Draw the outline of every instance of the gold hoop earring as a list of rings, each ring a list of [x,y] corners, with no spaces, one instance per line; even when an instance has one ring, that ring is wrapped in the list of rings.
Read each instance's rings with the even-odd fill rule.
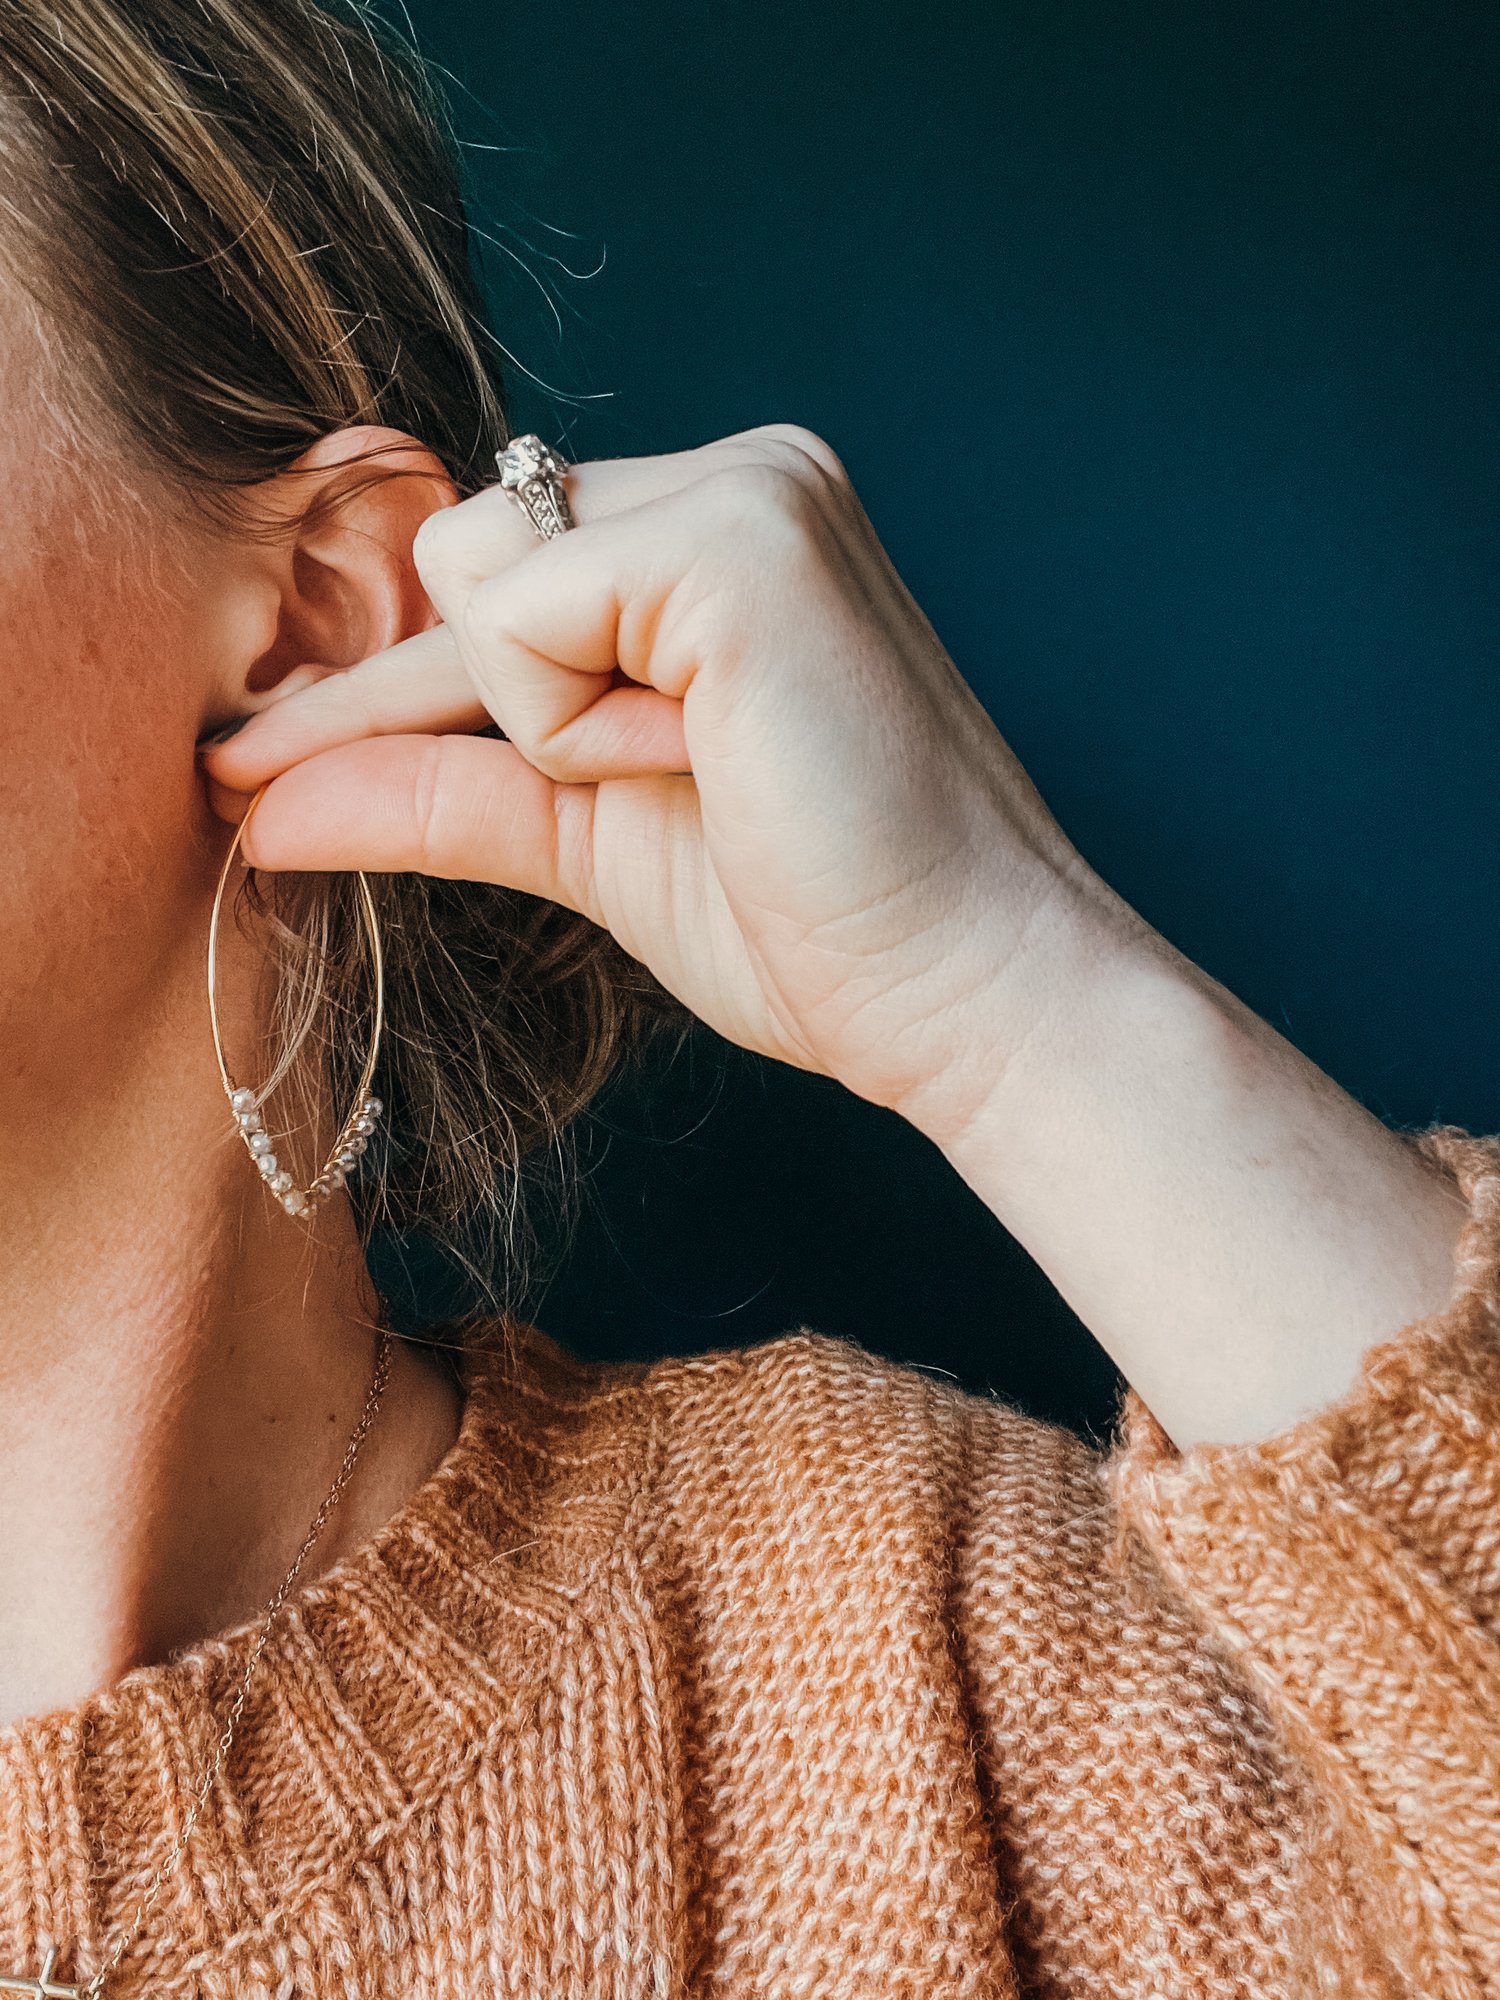
[[[355,871],[369,939],[375,982],[374,1030],[356,1093],[355,1106],[346,1119],[321,1171],[305,1189],[297,1189],[292,1174],[278,1161],[260,1109],[276,1079],[259,1091],[235,1084],[225,1060],[216,1001],[217,939],[224,890],[246,826],[269,785],[269,780],[257,790],[235,832],[221,868],[210,920],[207,975],[210,1019],[220,1075],[237,1128],[262,1179],[288,1213],[308,1220],[357,1166],[384,1106],[369,1090],[377,1059],[384,1018],[384,977],[379,922],[365,872]]]

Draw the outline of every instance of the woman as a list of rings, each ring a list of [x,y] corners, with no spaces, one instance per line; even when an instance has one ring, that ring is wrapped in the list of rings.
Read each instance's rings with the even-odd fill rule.
[[[0,365],[5,379],[6,893],[0,953],[8,1251],[0,1281],[5,1527],[0,1573],[0,1992],[40,1995],[441,1996],[1478,1995],[1500,1991],[1500,1144],[1451,1130],[1389,1131],[1149,929],[1069,845],[898,580],[827,443],[779,425],[657,458],[581,465],[557,482],[576,524],[544,539],[494,474],[507,426],[441,133],[411,62],[314,0],[0,0]],[[745,1047],[835,1078],[925,1132],[1049,1272],[1134,1385],[1120,1442],[1104,1457],[993,1402],[805,1328],[754,1349],[627,1365],[585,1363],[490,1300],[428,1344],[392,1339],[363,1251],[375,1221],[430,1230],[460,1255],[520,1240],[516,1188],[640,1030],[679,1005]],[[216,927],[215,892],[234,857],[230,822],[259,891]]]

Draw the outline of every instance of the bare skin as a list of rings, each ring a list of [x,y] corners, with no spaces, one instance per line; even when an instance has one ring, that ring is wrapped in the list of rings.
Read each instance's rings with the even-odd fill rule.
[[[245,848],[262,868],[415,868],[515,882],[604,921],[723,1033],[894,1107],[942,1147],[1049,1270],[1180,1441],[1260,1434],[1342,1389],[1367,1345],[1446,1300],[1458,1206],[1410,1150],[1169,952],[1077,857],[894,576],[827,448],[799,433],[718,447],[710,494],[699,455],[587,468],[577,482],[581,530],[544,551],[498,493],[462,505],[422,444],[363,428],[331,434],[254,500],[286,523],[278,541],[176,525],[163,497],[119,505],[120,466],[54,449],[46,368],[29,317],[0,284],[0,475],[7,502],[0,621],[6,636],[0,824],[8,870],[0,917],[0,1396],[0,1491],[0,1721],[70,1701],[187,1640],[253,1616],[279,1580],[337,1465],[373,1363],[373,1302],[346,1212],[330,1206],[311,1243],[269,1206],[228,1127],[203,1007],[202,955],[216,866],[251,789],[273,776]],[[451,1377],[404,1350],[382,1419],[313,1571],[367,1538],[451,1444],[459,1413]],[[373,440],[401,449],[412,476],[367,490],[314,528],[297,511]],[[253,1042],[257,953],[227,932],[223,1006],[231,1049]],[[208,730],[244,714],[258,719],[207,760],[208,786],[193,747]],[[465,733],[495,716],[515,739],[501,745]]]
[[[290,550],[192,533],[171,563],[167,528],[125,507],[100,463],[76,470],[39,445],[50,425],[41,352],[19,296],[0,285],[0,477],[8,527],[0,552],[0,630],[7,636],[0,702],[0,844],[7,870],[0,910],[0,1461],[0,1722],[68,1702],[202,1634],[254,1616],[282,1578],[338,1466],[373,1370],[375,1302],[345,1206],[327,1208],[312,1239],[272,1206],[231,1130],[210,1042],[203,976],[208,914],[227,829],[207,808],[193,743],[227,713],[418,628],[426,599],[396,587],[378,542],[347,536],[348,565],[325,566],[307,549],[295,580]],[[450,1372],[403,1346],[380,1419],[328,1534],[309,1558],[310,1575],[365,1538],[433,1467],[457,1429],[458,1394]],[[224,924],[221,1002],[231,1051],[252,1047],[258,951]],[[383,502],[398,518],[362,524],[410,547],[414,486],[397,481]]]
[[[244,838],[259,865],[412,869],[509,883],[569,904],[605,926],[704,1019],[747,1047],[824,1074],[904,1116],[936,1143],[1045,1268],[1180,1445],[1259,1438],[1344,1394],[1367,1347],[1448,1302],[1461,1206],[1446,1178],[1156,934],[1094,873],[1066,838],[891,567],[836,455],[822,439],[793,426],[769,426],[684,453],[586,464],[569,476],[578,528],[545,545],[495,487],[426,522],[415,559],[446,625],[270,707],[206,760],[225,814],[243,813],[246,790],[271,780]],[[509,742],[462,733],[493,717]]]

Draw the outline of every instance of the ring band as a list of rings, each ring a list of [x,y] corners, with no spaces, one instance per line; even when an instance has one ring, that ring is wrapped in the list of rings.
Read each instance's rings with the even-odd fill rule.
[[[512,439],[496,456],[501,486],[525,512],[538,535],[544,540],[554,538],[575,525],[563,481],[570,464],[545,444],[536,434],[526,434]]]

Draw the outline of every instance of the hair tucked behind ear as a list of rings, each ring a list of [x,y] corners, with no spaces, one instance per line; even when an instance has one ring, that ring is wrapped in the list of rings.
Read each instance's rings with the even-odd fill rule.
[[[433,448],[464,495],[494,477],[493,455],[508,435],[505,393],[474,272],[461,192],[440,103],[417,58],[360,7],[302,0],[0,0],[0,171],[26,281],[52,328],[82,337],[92,392],[81,424],[115,426],[175,492],[211,511],[233,490],[281,473],[319,436],[357,422],[388,424]],[[649,975],[586,919],[508,890],[410,875],[371,876],[386,950],[387,1026],[375,1087],[389,1107],[390,1137],[352,1186],[364,1240],[381,1228],[435,1236],[469,1273],[472,1295],[448,1317],[473,1325],[514,1304],[526,1283],[533,1240],[521,1187],[539,1180],[567,1196],[568,1126],[651,1022],[685,1018]],[[273,1041],[301,1044],[295,1076],[311,1124],[318,1103],[347,1106],[367,1042],[373,997],[351,877],[280,876],[250,892],[276,938]]]

